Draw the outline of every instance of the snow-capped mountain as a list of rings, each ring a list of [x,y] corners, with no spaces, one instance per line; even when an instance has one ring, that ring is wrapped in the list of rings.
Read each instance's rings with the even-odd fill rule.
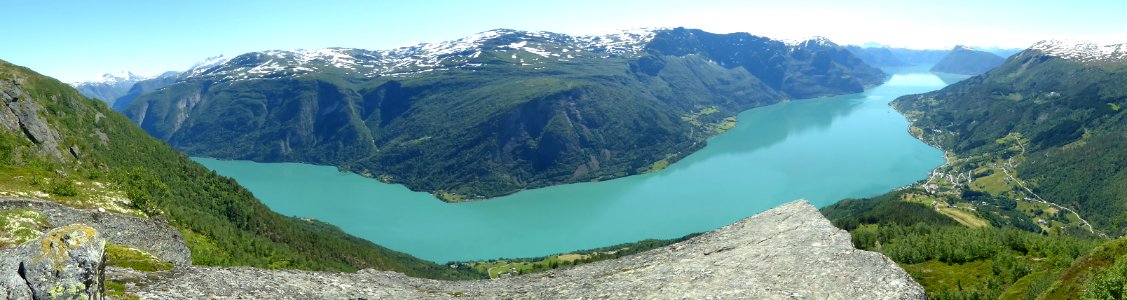
[[[1120,61],[1127,61],[1127,43],[1102,45],[1091,42],[1081,41],[1049,40],[1037,42],[1030,49],[1040,51],[1047,55],[1083,62]]]
[[[70,85],[76,87],[82,85],[109,84],[114,84],[122,82],[134,82],[151,78],[155,76],[140,75],[127,71],[118,71],[120,72],[105,73],[95,79],[85,81],[68,83]]]
[[[309,50],[273,50],[248,53],[226,60],[214,60],[212,64],[197,66],[182,75],[182,79],[203,79],[219,81],[234,81],[291,77],[312,73],[329,73],[366,78],[382,76],[409,76],[434,71],[457,69],[474,70],[499,65],[539,69],[550,63],[580,63],[594,59],[629,58],[642,54],[658,32],[673,30],[665,28],[645,28],[621,31],[605,34],[576,36],[540,31],[525,31],[505,29],[490,30],[455,40],[431,43],[426,43],[386,50],[370,50],[350,48],[329,48]],[[814,37],[810,39],[786,43],[792,50],[838,46],[824,37]]]
[[[389,76],[399,76],[452,68],[471,69],[491,64],[514,64],[524,66],[533,66],[548,62],[566,62],[577,59],[635,55],[643,51],[645,44],[653,38],[657,29],[636,29],[601,35],[575,36],[546,32],[536,32],[502,29],[483,32],[456,40],[433,43],[421,43],[416,45],[387,50],[370,50],[347,48],[331,48],[308,50],[274,50],[248,53],[226,60],[215,60],[211,67],[203,65],[193,67],[193,71],[185,72],[187,78],[203,78],[223,81],[286,77],[315,72],[333,72],[362,77]]]
[[[154,78],[155,76],[140,75],[126,71],[110,73],[104,74],[97,78],[89,81],[68,83],[82,94],[88,97],[98,99],[112,105],[117,98],[127,93],[136,82]]]
[[[198,62],[194,64],[185,71],[180,73],[184,76],[190,76],[197,75],[201,74],[209,69],[227,62],[232,59],[223,55],[218,55],[216,56],[210,57],[202,61]]]
[[[810,47],[839,46],[827,38],[819,36],[814,36],[809,38],[792,40],[784,40],[785,44],[791,47],[800,48]]]

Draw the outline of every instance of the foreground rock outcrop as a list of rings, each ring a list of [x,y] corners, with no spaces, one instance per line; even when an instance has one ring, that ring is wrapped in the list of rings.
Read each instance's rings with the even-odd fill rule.
[[[105,241],[93,227],[80,224],[73,224],[53,229],[47,232],[38,240],[27,243],[13,249],[0,250],[0,295],[10,299],[102,299],[105,263]]]
[[[584,298],[646,299],[653,298],[701,299],[708,298],[731,299],[925,299],[924,290],[907,273],[881,254],[854,249],[848,233],[834,227],[812,205],[798,200],[680,243],[628,257],[531,275],[500,279],[456,282],[411,278],[398,273],[367,270],[352,274],[240,268],[188,267],[153,275],[161,279],[136,286],[130,291],[144,298],[161,299],[234,298],[302,299],[401,299],[466,297],[477,298],[533,298],[537,299]]]
[[[171,263],[176,266],[189,266],[191,262],[191,254],[179,231],[160,220],[135,217],[93,209],[83,209],[70,207],[48,201],[34,199],[16,198],[0,198],[0,211],[14,209],[28,209],[42,213],[46,216],[51,224],[60,225],[80,223],[85,224],[99,231],[108,242],[131,247],[142,250]]]

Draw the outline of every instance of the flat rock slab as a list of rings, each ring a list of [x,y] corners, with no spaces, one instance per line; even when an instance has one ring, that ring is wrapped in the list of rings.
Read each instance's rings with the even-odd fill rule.
[[[854,249],[848,233],[835,227],[806,201],[795,201],[680,243],[631,256],[535,274],[502,279],[467,281],[442,281],[407,277],[398,273],[366,270],[355,273],[338,273],[242,268],[189,267],[170,271],[165,280],[140,287],[132,291],[143,298],[163,299],[230,298],[311,299],[403,299],[434,298],[605,299],[925,299],[924,289],[895,263],[878,253]]]

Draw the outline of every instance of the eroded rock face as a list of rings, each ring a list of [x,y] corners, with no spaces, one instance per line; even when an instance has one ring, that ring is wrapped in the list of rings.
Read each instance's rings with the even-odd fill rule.
[[[808,203],[798,200],[680,243],[627,257],[531,275],[492,280],[450,282],[407,277],[398,273],[366,270],[352,274],[244,268],[221,268],[197,267],[176,269],[167,279],[132,290],[140,297],[157,299],[242,298],[297,299],[416,299],[468,297],[495,299],[808,299],[925,299],[924,289],[895,263],[878,253],[853,249],[849,233],[836,228]]]
[[[63,155],[58,146],[61,138],[57,132],[38,114],[45,109],[32,99],[19,85],[16,81],[0,80],[0,127],[15,132],[20,132],[33,142],[39,145],[44,151],[60,161],[64,160]]]
[[[16,248],[3,251],[4,259],[0,260],[0,293],[7,293],[8,299],[103,299],[105,241],[93,227],[80,224],[73,224],[53,229],[45,233],[39,240],[26,243]]]

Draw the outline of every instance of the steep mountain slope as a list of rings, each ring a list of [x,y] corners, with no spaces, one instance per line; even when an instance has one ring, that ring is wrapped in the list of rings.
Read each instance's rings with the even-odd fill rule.
[[[972,49],[962,46],[956,46],[950,53],[932,67],[931,71],[934,72],[969,75],[976,75],[984,73],[1002,64],[1006,59],[992,53]]]
[[[1105,46],[1047,41],[1014,56],[989,73],[968,79],[935,92],[902,97],[893,102],[894,107],[907,115],[914,126],[913,133],[961,158],[975,158],[966,167],[969,172],[981,167],[994,167],[1021,181],[1007,193],[1058,204],[1074,211],[1093,225],[1095,231],[1117,236],[1127,233],[1121,223],[1127,212],[1127,170],[1119,167],[1127,163],[1127,141],[1123,134],[1127,129],[1127,121],[1122,108],[1127,102],[1127,47],[1122,44]]]
[[[118,98],[127,93],[135,83],[152,78],[134,74],[130,72],[123,72],[125,73],[115,74],[107,73],[97,80],[71,83],[69,84],[83,95],[87,97],[101,100],[112,106]]]
[[[345,234],[335,227],[319,222],[286,217],[274,213],[231,179],[219,176],[151,137],[123,116],[112,111],[103,103],[85,98],[69,86],[24,68],[0,60],[0,197],[29,195],[76,207],[101,208],[107,211],[166,220],[184,234],[195,264],[296,268],[318,270],[353,270],[371,268],[400,271],[410,275],[443,278],[477,277],[476,273],[441,266],[386,249]]]
[[[854,93],[883,80],[885,74],[864,64],[840,47],[820,38],[791,45],[744,33],[722,35],[682,28],[632,31],[600,36],[576,36],[497,29],[458,40],[380,51],[338,48],[296,51],[267,51],[240,55],[223,64],[184,76],[176,83],[138,98],[123,112],[151,134],[192,155],[263,161],[293,161],[326,164],[434,193],[445,200],[490,197],[553,184],[606,179],[655,170],[703,146],[707,138],[726,129],[738,111],[791,99]]]

